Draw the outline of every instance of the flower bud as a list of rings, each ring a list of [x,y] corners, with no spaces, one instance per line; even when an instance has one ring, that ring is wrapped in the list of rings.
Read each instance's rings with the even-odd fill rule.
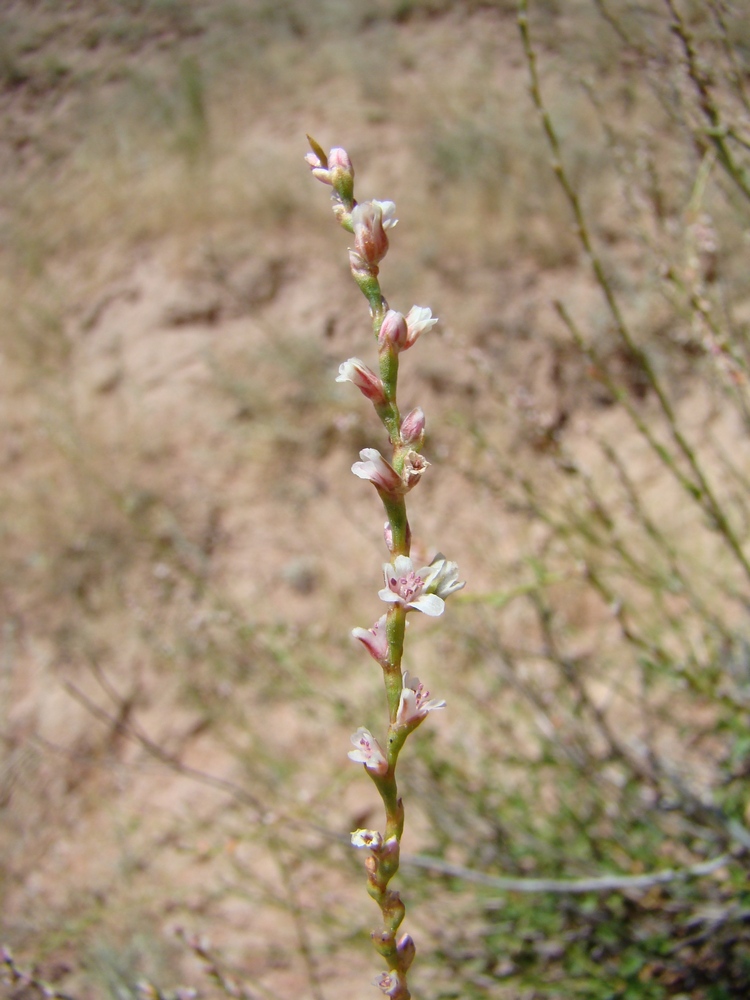
[[[325,159],[311,152],[305,155],[305,160],[310,168],[314,177],[324,183],[330,185],[332,184],[331,176]]]
[[[373,200],[356,205],[351,211],[351,221],[355,238],[354,251],[368,267],[376,267],[388,251],[389,243],[386,230],[393,227],[398,220],[394,216],[396,205],[392,202],[381,202]]]
[[[402,314],[394,310],[388,310],[382,322],[378,336],[378,344],[380,349],[391,347],[397,353],[406,348],[408,332],[407,323]]]
[[[362,392],[364,396],[372,401],[376,407],[386,404],[386,399],[382,381],[370,368],[357,358],[351,358],[340,365],[336,382],[350,381]]]
[[[393,495],[404,494],[404,484],[401,478],[392,466],[385,460],[377,449],[366,448],[360,451],[360,462],[354,463],[351,471],[360,478],[371,481],[381,493]]]
[[[386,624],[387,616],[383,615],[370,629],[366,629],[358,627],[352,630],[352,636],[362,643],[374,659],[384,667],[388,662],[389,654],[389,646],[386,631]]]
[[[416,948],[413,940],[409,934],[404,934],[397,943],[397,952],[401,958],[400,967],[403,972],[407,971],[411,965],[415,956]]]
[[[347,172],[354,176],[354,169],[347,152],[343,148],[335,147],[328,153],[328,166],[330,170],[342,170]]]
[[[386,546],[390,552],[394,552],[393,528],[388,520],[384,525],[384,539]],[[408,521],[405,526],[405,539],[407,551],[411,546],[411,530]]]
[[[395,835],[391,835],[383,844],[380,851],[381,857],[385,860],[399,856],[400,852],[400,847],[398,839]]]
[[[420,447],[424,439],[425,425],[425,415],[423,411],[420,407],[416,407],[403,419],[400,430],[402,443],[415,446]]]
[[[331,185],[348,208],[352,207],[354,184],[354,168],[346,151],[341,148],[333,148],[328,155],[328,165]]]

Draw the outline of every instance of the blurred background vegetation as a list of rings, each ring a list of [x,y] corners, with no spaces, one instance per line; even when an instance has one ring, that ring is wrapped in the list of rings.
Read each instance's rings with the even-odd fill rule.
[[[376,968],[367,934],[376,916],[348,831],[381,822],[377,798],[345,756],[353,729],[382,724],[380,678],[347,636],[380,615],[381,511],[348,470],[359,448],[379,445],[380,426],[334,376],[342,359],[368,356],[366,307],[347,272],[346,241],[303,162],[305,133],[351,152],[359,196],[395,199],[400,219],[381,278],[392,307],[429,304],[442,323],[403,360],[402,404],[426,409],[430,470],[409,504],[418,553],[456,558],[469,584],[438,624],[413,623],[407,664],[449,708],[411,740],[401,769],[408,824],[401,884],[418,950],[413,994],[426,998],[742,998],[750,992],[749,628],[750,21],[740,0],[531,0],[519,33],[515,0],[38,0],[7,2],[0,18],[0,337],[3,425],[0,705],[0,937],[28,979],[5,962],[7,996],[65,995],[85,998],[196,995],[330,999],[366,993]]]

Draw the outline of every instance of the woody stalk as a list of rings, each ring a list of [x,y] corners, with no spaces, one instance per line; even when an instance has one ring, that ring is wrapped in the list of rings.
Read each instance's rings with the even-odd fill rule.
[[[328,155],[308,136],[312,152],[305,157],[314,177],[332,188],[333,211],[340,224],[354,239],[348,255],[352,274],[369,304],[378,362],[377,373],[356,357],[341,363],[337,381],[353,383],[372,404],[386,431],[391,449],[390,461],[374,448],[363,449],[351,472],[375,487],[387,516],[384,533],[390,560],[383,565],[384,585],[378,595],[388,610],[371,628],[355,628],[352,633],[382,668],[389,720],[386,738],[381,744],[365,727],[353,734],[349,759],[361,764],[379,792],[385,809],[385,831],[359,830],[352,833],[352,844],[369,852],[365,862],[368,892],[380,908],[383,923],[370,935],[387,968],[375,981],[383,993],[394,1000],[409,1000],[407,974],[416,952],[411,935],[399,932],[406,910],[398,892],[388,887],[399,867],[400,843],[404,826],[404,809],[396,783],[396,763],[407,738],[431,712],[445,707],[444,700],[430,700],[428,691],[402,667],[407,616],[416,610],[434,618],[443,613],[446,598],[465,585],[458,580],[458,567],[438,553],[429,565],[416,570],[410,557],[411,534],[407,517],[406,496],[419,482],[430,464],[421,455],[425,434],[425,414],[418,406],[402,418],[396,401],[400,356],[437,323],[429,308],[414,305],[406,315],[389,308],[379,283],[379,265],[389,249],[389,233],[397,223],[394,202],[373,200],[359,203],[354,199],[354,169],[346,151],[335,147]]]

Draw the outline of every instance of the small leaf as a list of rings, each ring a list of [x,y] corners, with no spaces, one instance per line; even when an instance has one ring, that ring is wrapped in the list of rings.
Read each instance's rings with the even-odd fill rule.
[[[328,168],[328,159],[326,154],[320,145],[308,134],[306,136],[312,150],[319,159],[322,167],[324,168]]]

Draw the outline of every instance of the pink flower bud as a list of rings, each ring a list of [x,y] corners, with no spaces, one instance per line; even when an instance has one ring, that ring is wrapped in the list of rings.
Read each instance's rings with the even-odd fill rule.
[[[369,201],[357,205],[352,209],[351,218],[355,240],[354,251],[363,262],[370,267],[375,266],[380,262],[388,251],[389,243],[386,230],[396,225],[394,202]]]
[[[416,948],[413,940],[409,934],[404,934],[397,943],[397,952],[401,959],[400,968],[406,972],[412,963],[416,953]]]
[[[400,430],[401,435],[401,439],[404,444],[420,446],[424,438],[425,426],[425,415],[423,411],[420,407],[416,407],[403,419]]]
[[[315,144],[319,152],[314,151],[306,154],[305,159],[315,177],[324,183],[338,187],[342,182],[351,184],[354,176],[354,168],[348,155],[344,149],[336,147],[332,149],[326,158],[322,149]]]
[[[360,451],[360,462],[352,464],[352,472],[360,478],[371,481],[376,488],[385,494],[402,494],[404,490],[404,485],[401,478],[395,470],[382,456],[378,450],[368,448]]]
[[[323,162],[319,156],[311,152],[306,154],[305,160],[310,168],[314,177],[324,183],[331,185],[332,181],[327,164]]]
[[[386,860],[390,858],[398,857],[400,853],[400,845],[398,839],[395,835],[391,835],[384,842],[381,848],[380,853],[381,857]]]
[[[330,150],[328,157],[328,166],[330,170],[342,170],[354,177],[354,169],[348,153],[342,148],[336,147]]]
[[[390,522],[385,522],[384,529],[384,539],[386,546],[391,553],[394,549],[393,532]],[[405,537],[407,549],[410,548],[411,542],[411,529],[407,522],[406,526]]]
[[[377,406],[385,404],[386,400],[382,381],[370,368],[357,358],[351,358],[340,365],[336,382],[342,382],[349,381],[358,387],[365,397],[369,399]]]
[[[356,628],[352,630],[352,636],[360,641],[375,660],[383,666],[388,662],[389,648],[386,632],[387,615],[383,615],[370,629]]]
[[[402,314],[394,310],[388,310],[382,322],[378,336],[378,344],[381,349],[389,346],[396,352],[406,349],[408,333],[407,323]]]

